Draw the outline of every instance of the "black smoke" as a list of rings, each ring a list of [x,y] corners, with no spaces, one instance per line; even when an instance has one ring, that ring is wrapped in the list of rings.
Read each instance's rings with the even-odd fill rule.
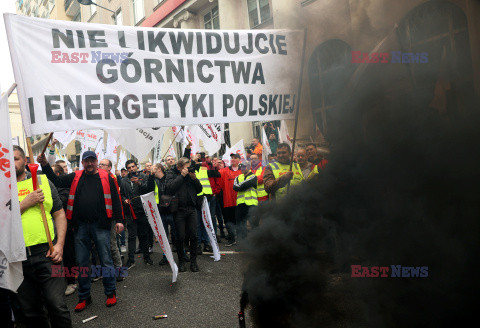
[[[473,96],[455,100],[447,93],[446,100],[462,104],[443,111],[432,105],[433,85],[418,85],[418,81],[436,80],[437,70],[420,70],[421,79],[409,80],[409,65],[395,66],[368,67],[346,97],[346,101],[335,111],[330,127],[331,156],[327,167],[316,180],[297,188],[286,198],[257,209],[262,221],[260,227],[249,235],[249,254],[243,289],[247,293],[252,316],[257,327],[455,327],[476,319],[479,269],[480,203],[480,102]],[[428,278],[351,278],[351,265],[376,266],[428,266]]]

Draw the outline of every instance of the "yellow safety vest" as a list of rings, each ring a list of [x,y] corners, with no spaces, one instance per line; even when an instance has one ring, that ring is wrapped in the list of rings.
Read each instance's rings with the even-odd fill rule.
[[[43,223],[40,207],[38,204],[26,210],[21,216],[25,246],[32,246],[48,242]],[[53,200],[48,178],[43,175],[38,175],[38,183],[44,194],[44,206],[49,229],[51,239],[54,240],[55,235],[52,217],[50,212],[53,206]],[[32,178],[23,181],[17,182],[18,196],[20,203],[29,194],[34,191],[33,189]]]
[[[245,204],[248,206],[257,206],[258,204],[258,200],[257,189],[253,187],[252,187],[244,191],[241,191],[237,192],[237,206],[241,204]],[[242,174],[237,177],[238,178],[238,182],[241,183],[245,180],[245,176],[246,175]],[[247,179],[247,181],[254,178],[256,176],[252,174]]]
[[[302,172],[300,168],[300,171],[302,175],[302,179],[306,180],[307,181],[312,179],[315,175],[319,174],[318,167],[319,166],[315,165],[314,166],[313,170],[310,171],[309,175],[305,178],[303,174],[303,170]]]
[[[265,190],[263,182],[262,184],[257,183],[257,190],[258,198],[262,198],[263,197],[268,196],[268,194]],[[257,177],[257,179],[261,176],[263,169],[264,168],[260,167],[256,170],[255,174]]]
[[[197,178],[200,182],[203,188],[201,192],[197,194],[197,196],[208,195],[212,195],[213,193],[208,176],[207,168],[205,167],[200,167],[200,169],[196,171]]]
[[[156,182],[154,182],[155,184],[155,191],[154,189],[155,197],[157,205],[159,204],[159,194],[158,196],[159,192],[158,187]]]
[[[284,174],[290,170],[290,164],[282,164],[278,162],[268,163],[273,172],[275,179],[277,179]],[[290,186],[294,186],[300,184],[303,179],[303,175],[298,164],[293,162],[292,171],[294,174],[290,182]],[[287,185],[275,191],[275,198],[277,199],[285,196],[287,192]]]

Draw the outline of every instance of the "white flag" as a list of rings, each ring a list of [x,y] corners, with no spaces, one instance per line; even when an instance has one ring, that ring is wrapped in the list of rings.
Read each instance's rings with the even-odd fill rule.
[[[176,154],[175,152],[173,142],[172,144],[171,140],[169,140],[169,145],[171,145],[168,151],[168,155],[174,157],[172,158],[176,158]]]
[[[279,131],[279,141],[282,143],[286,143],[290,145],[291,148],[292,146],[292,141],[288,131],[287,125],[284,119],[283,121],[282,119]]]
[[[220,254],[216,236],[212,222],[209,206],[206,198],[204,195],[203,199],[202,208],[202,220],[210,240],[210,243],[212,246],[214,256],[214,261],[219,261],[220,259]]]
[[[107,130],[108,133],[112,135],[119,144],[126,149],[138,159],[141,160],[145,158],[151,150],[161,138],[164,133],[168,128],[166,126],[161,128],[127,129],[123,129]]]
[[[220,124],[205,124],[201,125],[188,126],[188,131],[199,140],[203,140],[203,146],[210,156],[214,155],[221,147],[221,129]]]
[[[101,137],[102,139],[104,134],[102,130],[80,130],[78,131],[77,132],[76,139],[80,141],[85,143],[85,147],[89,149],[86,150],[92,149],[95,149]]]
[[[262,143],[263,147],[262,158],[262,165],[264,166],[268,165],[268,155],[273,153],[272,152],[270,146],[265,130],[265,128],[262,128]]]
[[[176,142],[183,142],[186,136],[185,135],[185,130],[180,127],[182,126],[172,126],[172,131]]]
[[[173,273],[172,282],[176,282],[177,277],[178,273],[178,268],[173,258],[173,255],[165,232],[160,214],[156,203],[155,198],[154,192],[150,192],[150,193],[140,196],[146,214],[150,225],[169,263]]]
[[[8,104],[8,96],[6,93],[0,100],[0,120],[3,126],[0,130],[0,287],[8,289],[16,292],[23,280],[22,261],[26,260],[26,255],[21,218],[14,161],[10,122]]]
[[[115,167],[118,159],[117,153],[117,149],[118,145],[115,139],[109,134],[107,136],[107,142],[105,158],[110,159]]]
[[[54,138],[58,140],[63,146],[65,148],[75,139],[77,135],[77,131],[73,130],[69,130],[71,131],[64,131],[54,132],[53,137]]]
[[[98,162],[105,158],[105,153],[103,145],[104,145],[103,136],[98,140],[97,146],[96,144],[95,152],[97,156]]]
[[[120,153],[117,165],[117,169],[122,170],[120,169],[125,168],[125,164],[128,159],[127,158],[125,150],[122,149]]]
[[[188,127],[184,129],[185,133],[185,138],[183,142],[182,141],[183,149],[183,154],[185,153],[185,149],[188,144],[188,140],[189,141],[192,143],[191,148],[191,158],[193,158],[196,153],[199,152],[200,152],[199,140],[188,130]]]

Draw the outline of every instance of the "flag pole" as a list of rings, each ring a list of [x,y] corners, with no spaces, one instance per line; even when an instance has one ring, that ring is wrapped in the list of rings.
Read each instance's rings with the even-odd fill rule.
[[[167,149],[167,150],[162,158],[162,162],[164,158],[165,158],[169,151],[176,139],[176,138],[180,132],[184,129],[184,126],[182,126],[174,137],[173,140],[170,145]]]
[[[296,144],[297,127],[300,108],[301,90],[302,92],[303,75],[305,58],[307,35],[307,30],[305,27],[304,32],[304,37],[302,53],[302,57],[300,73],[300,79],[299,83],[298,90],[297,109],[295,115],[295,120],[294,133],[292,146],[291,159],[290,167],[289,171],[292,171],[293,165],[294,152]],[[287,191],[289,190],[290,186],[290,180],[287,187]]]
[[[9,97],[13,92],[17,86],[16,82],[15,84],[14,82],[9,89],[7,91],[7,96]]]
[[[53,132],[52,131],[49,135],[49,137],[48,137],[46,142],[42,150],[41,154],[44,154],[48,145],[51,140],[53,136]]]

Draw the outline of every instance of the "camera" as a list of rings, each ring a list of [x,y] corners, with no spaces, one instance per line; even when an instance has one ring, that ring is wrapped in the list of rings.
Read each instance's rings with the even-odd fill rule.
[[[192,165],[188,167],[188,172],[191,173],[195,173],[196,171],[195,170],[195,166]]]
[[[138,172],[130,172],[129,171],[128,176],[131,180],[132,177],[137,177]]]

